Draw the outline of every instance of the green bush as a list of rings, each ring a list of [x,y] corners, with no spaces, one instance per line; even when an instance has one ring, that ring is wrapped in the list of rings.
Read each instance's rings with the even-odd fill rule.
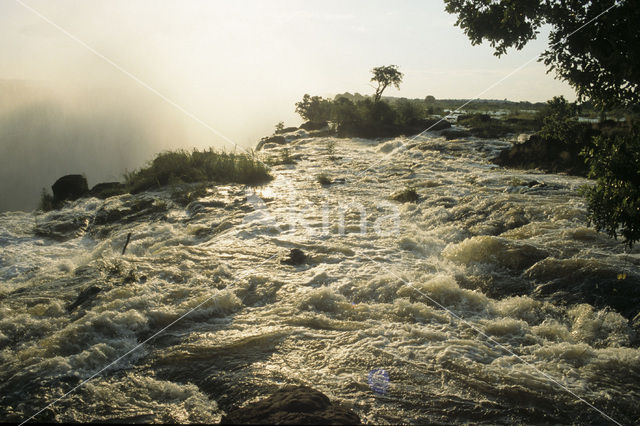
[[[194,150],[190,152],[184,150],[172,151],[161,153],[145,167],[137,171],[125,174],[126,186],[131,193],[135,193],[172,184],[212,181],[222,183],[260,184],[268,181],[272,178],[266,165],[258,160],[254,155],[243,153],[239,154],[223,152],[211,149],[203,151]]]
[[[582,153],[589,168],[589,177],[597,179],[595,186],[585,189],[584,194],[587,198],[589,214],[589,219],[595,226],[598,231],[604,231],[609,235],[616,238],[621,234],[629,248],[640,239],[640,128],[636,126],[633,130],[624,135],[606,136],[595,137],[591,146],[585,149]]]
[[[547,102],[547,106],[541,111],[539,117],[542,122],[542,127],[540,133],[542,138],[562,144],[569,144],[574,143],[576,138],[580,139],[581,129],[585,126],[581,126],[577,119],[577,106],[566,101],[565,97],[555,97]]]
[[[322,97],[316,96],[311,97],[309,94],[304,94],[302,101],[295,103],[296,108],[295,112],[299,114],[304,119],[311,122],[322,122],[331,120],[332,101],[328,99],[323,99]]]

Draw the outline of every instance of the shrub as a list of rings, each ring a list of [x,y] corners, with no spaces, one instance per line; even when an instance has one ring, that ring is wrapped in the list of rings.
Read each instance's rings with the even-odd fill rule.
[[[476,113],[458,116],[458,124],[468,128],[470,133],[474,136],[482,138],[493,138],[502,137],[510,134],[536,130],[539,128],[539,120],[534,117],[528,119],[511,117],[503,120],[494,118],[487,114]]]
[[[291,155],[289,148],[285,147],[280,152],[278,157],[271,157],[266,160],[266,163],[272,166],[277,165],[295,164],[295,159]]]
[[[45,188],[42,188],[41,197],[39,205],[39,209],[45,212],[46,212],[59,208],[59,207],[54,201],[54,196],[47,192]]]
[[[403,126],[413,126],[419,123],[419,121],[425,117],[425,110],[420,103],[413,102],[403,98],[397,101],[395,107],[397,114],[396,120],[398,125]]]
[[[542,123],[540,134],[545,139],[563,144],[575,142],[575,138],[580,138],[580,132],[581,126],[577,119],[577,108],[575,104],[570,103],[562,96],[555,97],[547,102],[547,106],[541,111],[540,116]]]
[[[598,231],[602,230],[614,238],[622,235],[627,245],[631,248],[635,242],[640,241],[640,128],[636,126],[632,131],[624,135],[606,136],[599,136],[594,138],[592,146],[585,149],[582,153],[589,168],[589,177],[597,179],[595,186],[582,190],[588,201],[589,219],[595,226]]]
[[[222,183],[260,184],[268,181],[272,178],[267,167],[252,154],[243,153],[239,154],[231,153],[211,149],[203,151],[194,150],[190,152],[183,150],[160,153],[147,166],[137,171],[125,174],[125,182],[130,192],[135,193],[172,184],[211,181]]]
[[[295,112],[299,114],[304,119],[311,122],[321,122],[330,120],[332,104],[331,100],[316,96],[312,97],[306,93],[303,97],[302,101],[295,103],[296,108]]]
[[[331,139],[327,144],[327,153],[332,161],[334,161],[337,159],[335,155],[335,147],[336,143],[335,140]]]

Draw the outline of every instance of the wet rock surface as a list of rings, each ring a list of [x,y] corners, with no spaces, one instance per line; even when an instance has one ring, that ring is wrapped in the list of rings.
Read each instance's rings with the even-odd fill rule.
[[[281,263],[284,264],[294,266],[300,265],[306,263],[309,257],[300,249],[295,248],[291,249],[289,254],[286,258],[281,260]]]
[[[222,424],[279,424],[283,425],[296,424],[340,425],[361,424],[359,417],[352,411],[345,408],[339,404],[332,401],[322,393],[306,386],[286,386],[266,398],[230,412],[222,418]]]

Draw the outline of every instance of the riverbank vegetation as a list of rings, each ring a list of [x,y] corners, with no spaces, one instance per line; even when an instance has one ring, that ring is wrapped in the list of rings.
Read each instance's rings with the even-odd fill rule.
[[[125,184],[129,192],[135,193],[176,183],[189,183],[209,181],[220,183],[260,184],[269,181],[271,177],[267,166],[253,155],[249,153],[230,153],[211,149],[200,151],[195,149],[191,151],[181,150],[160,153],[145,167],[125,175]]]
[[[603,230],[613,237],[622,235],[629,246],[640,240],[640,167],[640,134],[637,130],[638,114],[640,110],[640,56],[634,47],[640,36],[640,28],[635,23],[640,20],[640,10],[633,1],[590,0],[566,3],[560,7],[554,2],[544,2],[533,7],[525,0],[499,1],[487,8],[485,0],[445,0],[447,12],[457,15],[456,25],[461,27],[474,46],[486,41],[495,49],[495,56],[502,56],[509,48],[521,49],[537,37],[541,27],[548,26],[550,31],[548,48],[540,58],[551,72],[575,88],[579,101],[588,101],[606,117],[605,111],[626,110],[626,126],[607,126],[604,119],[596,129],[581,125],[571,118],[573,108],[564,102],[557,102],[554,106],[557,116],[550,115],[544,123],[537,142],[541,147],[556,145],[551,150],[574,147],[573,154],[570,149],[560,151],[560,156],[566,153],[574,157],[577,148],[586,161],[590,178],[596,179],[595,187],[586,192],[590,218],[598,230]],[[612,132],[605,127],[614,127]]]
[[[224,183],[237,183],[251,185],[257,185],[265,183],[272,179],[268,166],[251,153],[230,153],[223,151],[218,151],[211,149],[201,151],[196,149],[189,151],[185,150],[167,151],[159,154],[145,166],[135,171],[125,173],[124,183],[114,182],[96,185],[91,191],[87,190],[70,198],[58,195],[54,192],[53,196],[43,188],[39,209],[45,211],[59,209],[67,199],[76,199],[80,196],[95,196],[100,198],[127,193],[133,194],[160,188],[169,185],[175,185],[185,183],[207,182]],[[86,187],[86,178],[80,177],[83,181]],[[104,187],[102,192],[95,189]]]

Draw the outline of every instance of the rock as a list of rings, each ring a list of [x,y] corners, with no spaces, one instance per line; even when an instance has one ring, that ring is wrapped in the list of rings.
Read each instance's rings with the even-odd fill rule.
[[[222,418],[221,424],[310,424],[327,425],[350,424],[361,424],[359,417],[352,411],[336,403],[332,403],[329,398],[320,392],[308,387],[291,385],[282,388],[267,398],[230,412]]]
[[[322,130],[328,127],[328,123],[326,121],[322,121],[318,122],[309,121],[304,123],[300,126],[300,128],[308,131],[321,130]]]
[[[276,144],[281,145],[286,144],[286,140],[284,136],[278,135],[273,135],[275,136],[271,136],[262,138],[256,147],[256,150],[261,150],[264,146],[266,144]]]
[[[295,248],[290,250],[289,257],[280,261],[282,264],[286,264],[294,266],[302,264],[307,261],[307,255],[300,249]]]
[[[276,134],[283,134],[297,131],[299,129],[296,127],[289,127],[276,131]]]
[[[552,173],[564,172],[572,175],[587,176],[588,168],[579,154],[597,133],[587,128],[580,137],[576,136],[576,140],[563,145],[544,138],[537,134],[531,135],[526,142],[514,144],[511,148],[502,151],[493,161],[498,166],[525,169],[540,169]]]
[[[417,128],[421,128],[420,133],[428,129],[430,131],[438,131],[448,129],[452,127],[451,123],[449,121],[442,119],[423,119],[416,122]]]
[[[445,130],[441,132],[441,135],[447,140],[459,139],[463,138],[467,138],[472,136],[472,134],[468,131],[466,130],[453,129],[449,130]]]
[[[77,175],[67,175],[60,178],[52,185],[52,189],[54,198],[54,203],[58,203],[67,200],[75,200],[85,195],[89,192],[87,181],[84,176],[75,174]]]
[[[412,202],[416,202],[419,200],[419,196],[416,190],[412,188],[407,188],[397,192],[391,195],[391,198],[396,201],[403,203]]]
[[[90,286],[81,292],[73,303],[67,307],[67,311],[70,312],[82,304],[88,301],[93,299],[102,289],[96,286]]]
[[[104,199],[114,196],[125,194],[126,190],[125,185],[119,182],[107,182],[97,184],[89,190],[89,195],[97,198]]]

